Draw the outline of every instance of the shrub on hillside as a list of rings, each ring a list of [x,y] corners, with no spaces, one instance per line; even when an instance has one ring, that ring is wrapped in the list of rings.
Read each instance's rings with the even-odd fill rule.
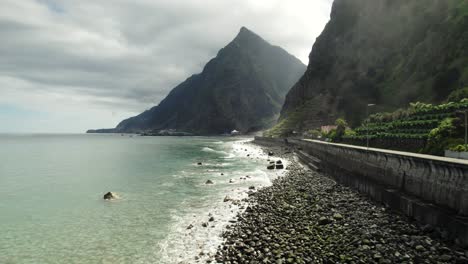
[[[454,146],[448,149],[452,150],[450,151],[463,152],[468,152],[468,145],[462,144]]]
[[[304,133],[304,137],[306,138],[310,138],[315,139],[319,138],[323,135],[322,134],[319,130],[313,129],[314,130],[310,130]]]
[[[335,131],[334,137],[331,139],[335,142],[337,142],[342,141],[343,137],[348,126],[347,122],[344,119],[340,118],[335,121],[335,124],[337,127]]]
[[[447,101],[450,102],[458,102],[466,98],[468,98],[468,87],[464,87],[466,88],[458,89],[454,91],[448,96]]]
[[[457,128],[455,122],[458,120],[454,118],[447,118],[442,121],[438,127],[434,129],[429,133],[428,140],[426,147],[423,152],[428,154],[437,155],[444,155],[444,151],[455,145],[459,144],[462,139],[455,137],[457,133]]]

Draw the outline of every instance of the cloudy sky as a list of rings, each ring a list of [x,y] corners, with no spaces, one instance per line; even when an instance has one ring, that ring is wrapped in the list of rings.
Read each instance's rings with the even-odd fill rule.
[[[315,39],[319,35],[329,18],[332,0],[129,0],[2,0],[0,11],[0,132],[83,132],[89,128],[114,127],[121,120],[139,113],[158,103],[176,85],[191,75],[201,71],[205,63],[236,36],[241,26],[245,26],[261,36],[272,44],[281,46],[307,64],[308,56]]]

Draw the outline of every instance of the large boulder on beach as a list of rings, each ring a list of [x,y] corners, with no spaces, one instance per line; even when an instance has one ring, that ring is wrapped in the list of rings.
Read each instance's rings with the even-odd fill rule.
[[[267,167],[268,170],[272,170],[275,169],[275,165],[273,164],[269,165]]]
[[[118,195],[116,193],[112,192],[107,192],[103,197],[104,200],[113,200],[118,198]]]
[[[204,183],[208,185],[214,184],[213,181],[209,180],[208,180]]]
[[[284,165],[282,164],[276,164],[276,169],[284,169]]]

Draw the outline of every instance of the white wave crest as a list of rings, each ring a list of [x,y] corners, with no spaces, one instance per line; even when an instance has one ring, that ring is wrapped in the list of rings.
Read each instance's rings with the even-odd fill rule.
[[[202,151],[207,152],[215,153],[225,155],[230,155],[227,152],[219,150],[215,150],[211,148],[207,147],[203,147],[202,150]]]

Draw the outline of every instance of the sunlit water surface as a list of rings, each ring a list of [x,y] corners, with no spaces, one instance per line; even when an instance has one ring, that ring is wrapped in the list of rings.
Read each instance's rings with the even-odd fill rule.
[[[244,197],[249,185],[268,185],[277,174],[265,170],[266,158],[259,149],[245,143],[246,139],[223,137],[143,137],[123,135],[0,135],[0,263],[193,263],[200,250],[213,255],[217,246],[222,240],[219,235],[226,222],[240,209],[222,201],[226,194],[239,198]],[[102,196],[107,190],[120,194],[120,199],[109,202],[103,201]],[[208,220],[208,214],[214,215],[216,220],[207,229],[200,225]],[[204,184],[209,179],[213,181],[214,185]],[[185,227],[191,224],[195,227],[189,230]],[[196,164],[203,161],[202,167]],[[248,179],[240,180],[247,175]]]

